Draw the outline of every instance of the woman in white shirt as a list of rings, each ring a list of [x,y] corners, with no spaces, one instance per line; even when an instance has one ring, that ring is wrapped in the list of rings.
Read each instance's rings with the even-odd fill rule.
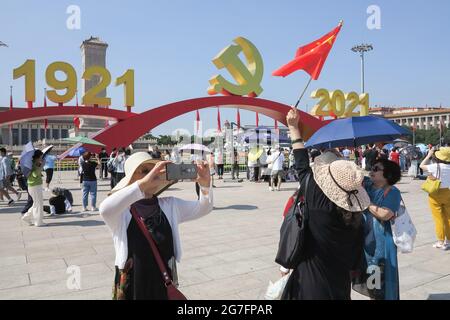
[[[439,191],[429,196],[429,204],[433,218],[435,222],[435,228],[437,239],[438,241],[432,246],[436,248],[446,250],[450,249],[450,147],[444,147],[435,152],[435,147],[430,150],[427,156],[422,162],[420,166],[422,170],[427,171],[435,178],[439,179],[441,182]],[[435,160],[433,164],[429,164],[431,159]]]
[[[109,197],[104,200],[100,206],[100,213],[112,233],[116,256],[115,261],[116,270],[115,285],[115,299],[155,299],[162,300],[167,299],[165,283],[148,242],[144,235],[140,230],[136,221],[131,214],[132,209],[144,223],[148,231],[156,243],[161,256],[172,279],[176,282],[176,266],[175,261],[181,261],[181,248],[178,224],[187,221],[197,219],[211,212],[213,207],[213,197],[210,180],[209,167],[205,161],[198,165],[198,180],[201,190],[200,200],[196,201],[187,201],[173,197],[161,197],[157,196],[175,182],[165,180],[165,165],[171,162],[153,159],[145,152],[138,152],[129,157],[125,163],[125,176],[116,186]]]

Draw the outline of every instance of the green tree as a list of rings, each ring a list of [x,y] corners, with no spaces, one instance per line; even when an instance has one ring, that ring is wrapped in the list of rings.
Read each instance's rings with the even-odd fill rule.
[[[158,146],[159,145],[174,145],[178,142],[172,140],[172,137],[169,135],[160,135],[157,139]]]

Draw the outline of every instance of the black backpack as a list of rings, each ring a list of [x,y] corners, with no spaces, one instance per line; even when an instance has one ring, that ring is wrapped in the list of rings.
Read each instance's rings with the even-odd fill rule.
[[[304,190],[303,194],[299,189],[295,200],[285,217],[280,230],[280,237],[279,246],[275,262],[288,269],[295,269],[304,258],[305,252],[306,230],[309,217],[306,202],[306,196],[311,173],[309,173],[305,178]]]

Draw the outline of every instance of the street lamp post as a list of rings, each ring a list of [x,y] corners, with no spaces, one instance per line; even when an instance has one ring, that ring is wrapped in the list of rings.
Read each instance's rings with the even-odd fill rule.
[[[361,93],[363,93],[365,92],[364,79],[364,56],[365,52],[368,52],[373,50],[373,46],[370,44],[359,44],[361,45],[357,45],[351,48],[352,51],[360,53],[361,61]]]

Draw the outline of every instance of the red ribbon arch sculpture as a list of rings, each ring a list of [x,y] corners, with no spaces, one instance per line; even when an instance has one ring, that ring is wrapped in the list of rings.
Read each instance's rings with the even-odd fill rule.
[[[93,138],[105,144],[109,152],[114,147],[127,146],[146,133],[161,124],[180,115],[200,109],[211,107],[229,107],[258,112],[276,120],[286,125],[286,115],[291,108],[287,105],[266,99],[237,96],[217,96],[190,99],[167,104],[144,112],[139,114],[115,109],[80,106],[58,106],[31,108],[15,108],[1,113],[0,126],[19,122],[55,118],[64,116],[98,118],[102,119],[117,120],[117,123],[96,133]],[[300,120],[302,133],[305,140],[326,123],[300,110]],[[90,151],[99,151],[100,147],[86,146]]]
[[[204,97],[180,101],[164,105],[144,112],[133,117],[128,118],[115,124],[103,131],[96,134],[93,138],[108,146],[108,150],[114,147],[127,146],[140,137],[152,129],[165,122],[180,115],[200,109],[211,107],[229,107],[258,112],[276,120],[286,125],[286,116],[291,107],[284,104],[269,100],[257,98],[236,96],[218,96],[216,97]],[[317,130],[325,124],[322,121],[300,110],[300,121],[303,136],[307,139]],[[90,150],[98,151],[95,147]]]

